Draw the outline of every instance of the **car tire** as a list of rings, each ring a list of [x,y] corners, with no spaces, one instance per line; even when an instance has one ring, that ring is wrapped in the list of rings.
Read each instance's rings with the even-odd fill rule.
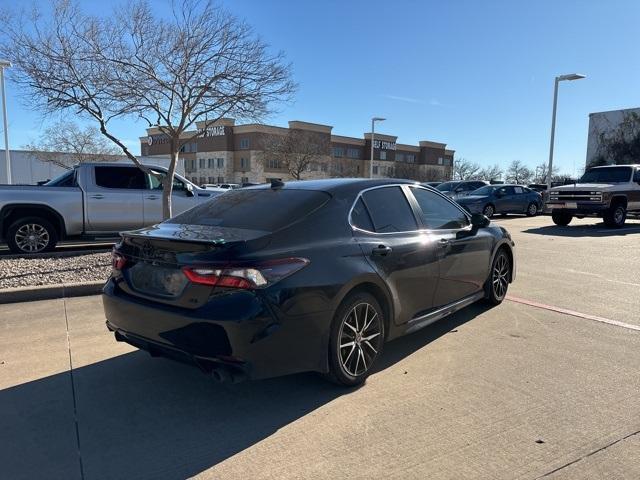
[[[488,218],[492,218],[495,213],[495,207],[491,204],[487,204],[483,209],[483,215],[487,217]]]
[[[491,305],[499,305],[505,299],[511,279],[511,259],[505,248],[501,248],[497,253],[492,263],[491,269],[485,285],[485,301]]]
[[[528,206],[526,211],[526,215],[530,217],[533,217],[537,215],[538,213],[538,206],[535,202],[531,202]]]
[[[374,296],[365,292],[358,292],[347,297],[336,311],[331,327],[329,349],[329,372],[326,378],[339,385],[350,387],[363,384],[370,373],[373,365],[382,352],[385,338],[385,320],[383,310]]]
[[[610,228],[620,228],[624,226],[626,219],[627,212],[626,208],[623,203],[617,202],[603,215],[603,219],[606,226]]]
[[[571,221],[573,217],[571,214],[559,211],[554,210],[552,213],[552,219],[555,224],[561,226],[567,226]]]
[[[22,254],[30,254],[50,251],[54,249],[58,241],[58,233],[51,223],[46,219],[39,217],[27,217],[16,221],[10,225],[7,231],[7,243],[9,248],[13,253]]]

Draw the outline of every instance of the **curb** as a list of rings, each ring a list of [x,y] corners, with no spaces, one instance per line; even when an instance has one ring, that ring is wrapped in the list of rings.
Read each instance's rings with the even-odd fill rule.
[[[74,297],[93,295],[100,294],[105,283],[103,280],[98,282],[70,283],[65,284],[34,286],[36,287],[22,287],[0,290],[0,304],[25,302]]]

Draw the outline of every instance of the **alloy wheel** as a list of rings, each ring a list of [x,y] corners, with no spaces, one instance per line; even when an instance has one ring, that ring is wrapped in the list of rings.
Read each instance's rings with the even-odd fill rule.
[[[44,250],[49,245],[50,237],[48,230],[41,225],[33,223],[27,223],[29,224],[22,225],[16,232],[14,237],[16,245],[23,251],[32,253]]]
[[[494,208],[492,205],[488,205],[484,207],[483,213],[486,217],[490,218],[493,216],[494,212]]]
[[[494,295],[496,299],[501,300],[506,296],[509,280],[509,262],[505,254],[501,252],[495,263],[492,275],[492,286]]]
[[[355,305],[343,319],[338,337],[338,348],[341,365],[345,372],[354,377],[362,375],[368,371],[381,349],[383,340],[382,331],[381,317],[371,304],[362,302]]]
[[[529,210],[528,212],[530,216],[535,216],[537,212],[538,209],[536,204],[532,203],[531,203],[528,210]]]
[[[616,225],[618,225],[622,223],[625,215],[625,211],[623,207],[619,206],[620,207],[617,207],[614,213],[614,221]]]

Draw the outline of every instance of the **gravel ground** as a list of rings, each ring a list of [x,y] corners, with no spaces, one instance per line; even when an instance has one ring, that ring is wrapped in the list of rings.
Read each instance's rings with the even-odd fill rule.
[[[20,258],[4,259],[0,257],[0,289],[14,288],[19,287],[95,281],[106,281],[111,271],[111,252],[62,257],[42,258]]]

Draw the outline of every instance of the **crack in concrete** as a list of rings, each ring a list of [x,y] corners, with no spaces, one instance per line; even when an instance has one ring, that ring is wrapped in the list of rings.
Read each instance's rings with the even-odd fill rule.
[[[606,449],[616,444],[634,436],[640,434],[640,430],[638,430],[614,441],[602,447],[592,451],[580,457],[557,468],[540,476],[536,477],[537,480],[547,477],[559,471],[577,463]]]
[[[84,480],[84,473],[82,457],[77,409],[77,404],[75,384],[73,365],[72,358],[70,336],[66,302],[66,298],[63,298],[63,303],[65,319],[67,341],[69,360],[69,367],[70,381],[73,400],[73,409],[77,447],[77,451],[79,463],[80,475],[81,479]]]

